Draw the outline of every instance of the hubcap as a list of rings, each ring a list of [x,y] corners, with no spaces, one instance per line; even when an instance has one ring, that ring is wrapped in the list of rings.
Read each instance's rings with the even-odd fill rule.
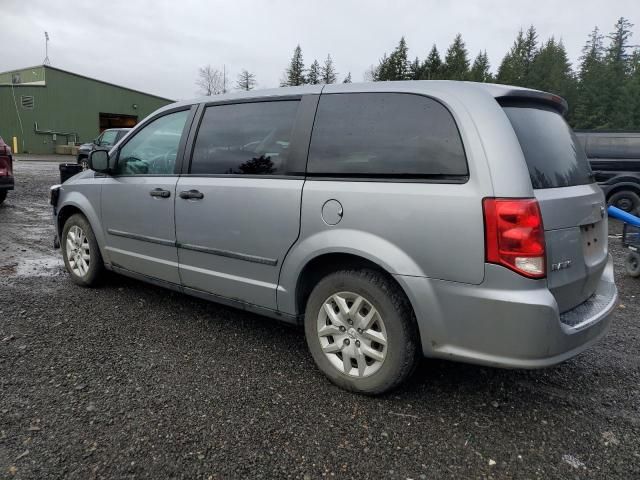
[[[69,229],[66,240],[66,249],[67,257],[71,271],[77,276],[82,277],[86,275],[88,271],[90,262],[90,251],[88,239],[82,229],[79,226],[75,225]]]
[[[344,374],[354,377],[367,377],[380,369],[385,359],[387,350],[387,334],[383,320],[374,305],[362,296],[351,292],[339,292],[326,299],[318,315],[317,324],[317,332],[322,350],[333,366]]]
[[[625,211],[630,212],[633,206],[633,202],[631,199],[624,197],[626,198],[622,198],[617,201],[617,207]]]

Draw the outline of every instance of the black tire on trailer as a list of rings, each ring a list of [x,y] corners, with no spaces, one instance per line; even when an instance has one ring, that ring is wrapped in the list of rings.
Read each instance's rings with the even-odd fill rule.
[[[625,259],[625,266],[627,273],[631,276],[636,278],[640,276],[640,253],[634,252],[629,252]]]

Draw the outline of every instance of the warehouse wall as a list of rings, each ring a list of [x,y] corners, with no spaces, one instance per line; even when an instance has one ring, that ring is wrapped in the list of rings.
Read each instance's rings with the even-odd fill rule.
[[[19,137],[19,148],[29,153],[54,153],[56,144],[67,144],[67,137],[58,134],[55,142],[50,134],[35,134],[34,127],[36,121],[40,130],[50,130],[62,132],[77,133],[79,142],[89,141],[99,135],[99,113],[136,115],[140,121],[158,108],[172,102],[164,99],[50,68],[46,68],[46,86],[14,86],[15,98],[22,121],[24,132],[24,150],[22,146],[22,137],[14,103],[11,86],[0,86],[0,135],[10,144],[12,136]],[[32,95],[34,99],[34,106],[32,110],[21,107],[20,97],[24,95]]]

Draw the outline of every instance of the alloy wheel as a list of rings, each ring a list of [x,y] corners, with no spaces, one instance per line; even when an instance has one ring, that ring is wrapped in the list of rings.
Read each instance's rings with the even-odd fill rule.
[[[90,260],[90,248],[88,239],[82,228],[77,225],[73,225],[68,231],[66,241],[66,251],[70,269],[76,275],[83,278],[89,270]]]

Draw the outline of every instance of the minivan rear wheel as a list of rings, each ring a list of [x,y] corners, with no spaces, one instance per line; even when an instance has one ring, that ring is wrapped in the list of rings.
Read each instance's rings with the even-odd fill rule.
[[[87,287],[92,287],[97,285],[102,277],[104,268],[103,261],[94,233],[87,219],[81,214],[74,214],[65,222],[62,233],[61,246],[65,266],[75,284]]]
[[[407,298],[397,285],[375,270],[345,270],[330,274],[321,280],[312,291],[307,303],[305,314],[305,334],[309,348],[317,366],[333,383],[347,390],[368,394],[379,394],[395,388],[409,376],[417,363],[419,346],[415,316]]]

